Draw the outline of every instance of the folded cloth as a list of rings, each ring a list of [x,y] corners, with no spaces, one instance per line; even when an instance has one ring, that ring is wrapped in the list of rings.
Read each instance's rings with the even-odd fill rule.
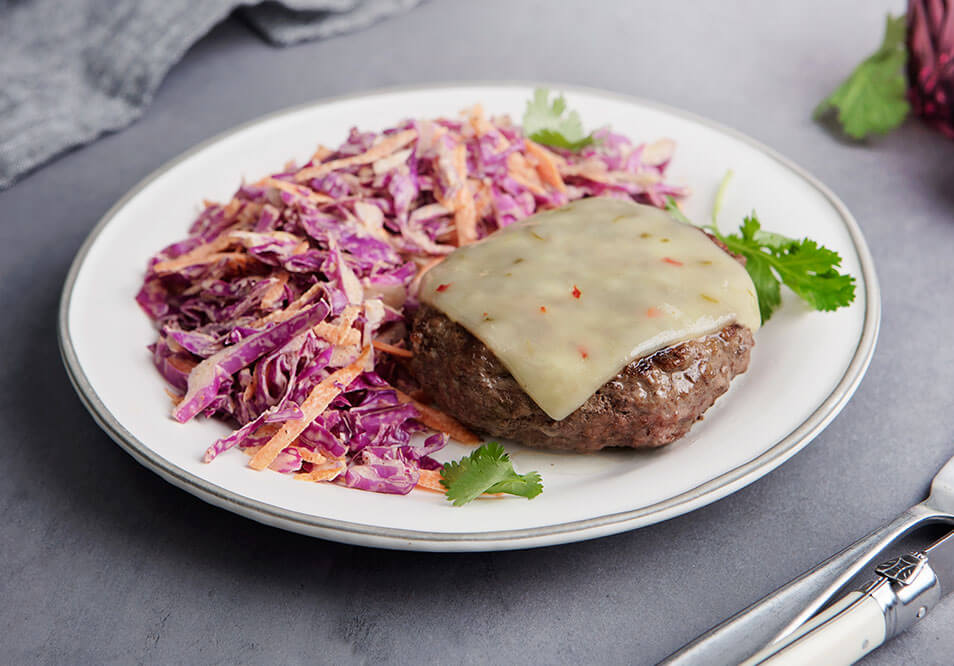
[[[241,18],[272,44],[287,45],[305,40],[324,38],[366,27],[376,21],[411,8],[422,0],[285,0],[257,4],[244,0],[7,0],[0,0],[0,190],[12,184],[18,177],[69,149],[88,143],[104,133],[126,127],[141,115],[167,72],[197,40],[238,7]]]

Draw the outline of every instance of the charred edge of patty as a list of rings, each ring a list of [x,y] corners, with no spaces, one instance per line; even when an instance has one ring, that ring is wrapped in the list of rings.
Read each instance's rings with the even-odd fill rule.
[[[727,391],[732,378],[746,370],[754,340],[751,330],[734,323],[712,334],[677,344],[631,362],[570,415],[559,421],[553,420],[531,399],[488,347],[437,309],[424,304],[414,318],[411,340],[414,356],[410,365],[419,383],[439,407],[468,426],[487,435],[516,440],[529,446],[579,451],[593,451],[608,447],[652,448],[666,445],[684,436],[716,399]]]

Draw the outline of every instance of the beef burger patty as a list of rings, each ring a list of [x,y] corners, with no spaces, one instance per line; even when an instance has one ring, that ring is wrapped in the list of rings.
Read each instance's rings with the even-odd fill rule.
[[[414,354],[410,365],[420,384],[439,407],[473,429],[488,435],[515,440],[528,446],[588,452],[608,447],[652,448],[666,445],[685,435],[697,420],[728,388],[733,377],[746,371],[754,341],[751,330],[734,323],[714,333],[675,345],[630,362],[567,417],[556,422],[537,406],[493,353],[476,337],[433,307],[423,305],[415,317],[410,338]]]

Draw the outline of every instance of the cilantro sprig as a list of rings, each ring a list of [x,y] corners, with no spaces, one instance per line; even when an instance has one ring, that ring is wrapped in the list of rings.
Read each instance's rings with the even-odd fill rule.
[[[855,279],[852,275],[839,273],[837,269],[841,264],[841,255],[809,239],[793,239],[778,233],[764,231],[755,211],[745,217],[737,233],[723,235],[718,227],[717,220],[732,172],[728,171],[720,184],[712,211],[712,224],[702,226],[711,233],[731,251],[746,258],[746,268],[756,288],[761,318],[763,325],[781,304],[781,284],[785,285],[816,310],[832,311],[850,304],[855,299]],[[667,198],[667,210],[680,221],[691,223],[681,211],[673,198]]]
[[[556,96],[552,102],[549,101],[550,92],[545,88],[536,88],[532,100],[528,101],[523,118],[523,128],[528,137],[538,143],[575,152],[595,142],[592,134],[585,133],[578,112],[567,110],[565,98],[561,95]]]
[[[907,86],[904,72],[907,56],[905,41],[906,21],[905,16],[893,17],[889,14],[886,18],[885,33],[882,44],[876,52],[863,61],[839,87],[816,107],[814,114],[816,120],[836,110],[839,123],[846,134],[860,140],[873,133],[884,134],[900,125],[908,114],[910,106],[905,96]]]
[[[764,324],[781,304],[780,281],[816,310],[831,311],[850,304],[855,298],[855,281],[853,276],[840,273],[835,269],[842,263],[839,254],[809,239],[796,240],[777,234],[762,231],[760,222],[754,212],[745,218],[738,233],[718,237],[732,251],[747,258],[746,268],[756,287],[761,317]]]
[[[489,442],[476,449],[470,456],[466,456],[460,460],[445,463],[441,471],[441,484],[446,488],[446,497],[457,507],[474,500],[483,493],[505,493],[533,499],[543,491],[542,479],[536,471],[521,475],[515,472],[509,456],[499,443]]]

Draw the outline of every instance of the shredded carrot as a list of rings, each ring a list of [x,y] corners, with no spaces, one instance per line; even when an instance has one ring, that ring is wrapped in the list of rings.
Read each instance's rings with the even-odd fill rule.
[[[264,239],[271,239],[282,243],[291,242],[309,242],[294,234],[286,231],[276,230],[256,232],[252,231],[234,230],[229,235],[232,239],[237,241],[247,248],[252,248],[261,245]]]
[[[317,482],[334,480],[346,470],[346,464],[337,460],[330,463],[315,467],[309,472],[302,472],[293,474],[296,480]]]
[[[230,267],[239,268],[243,268],[257,261],[255,258],[242,252],[216,252],[187,263],[183,266],[171,269],[174,271],[180,270],[181,268],[211,264],[224,260]],[[167,268],[162,270],[158,270],[155,272],[167,272]],[[156,264],[155,268],[160,264]]]
[[[312,329],[317,336],[335,345],[346,346],[355,346],[359,344],[361,335],[359,331],[353,328],[343,331],[337,326],[325,322],[321,322]]]
[[[323,455],[312,450],[304,446],[298,446],[296,449],[303,460],[310,463],[317,464],[321,464],[327,462],[328,459]]]
[[[491,187],[484,181],[476,181],[472,179],[469,181],[474,185],[475,189],[474,199],[475,203],[475,212],[479,220],[492,214],[493,210],[493,197]]]
[[[249,325],[254,328],[259,328],[270,323],[279,323],[288,319],[296,314],[316,295],[324,289],[322,283],[316,283],[307,290],[297,299],[288,305],[285,309],[272,312],[267,315],[256,320]]]
[[[680,267],[684,265],[683,262],[673,259],[669,257],[663,257],[662,260],[664,262],[674,266]]]
[[[566,192],[566,186],[560,174],[557,162],[557,156],[533,141],[527,140],[525,142],[527,152],[537,160],[536,169],[542,181],[547,184],[564,193]]]
[[[403,348],[379,341],[373,341],[372,344],[375,349],[398,357],[407,358],[412,358],[413,354],[411,351]]]
[[[356,320],[361,311],[361,305],[348,305],[339,316],[339,321],[338,325],[340,330],[344,332],[345,331],[350,330],[353,324]]]
[[[415,150],[412,148],[407,148],[393,153],[385,157],[380,158],[372,163],[371,168],[372,172],[376,174],[384,174],[398,167],[407,163],[408,159]],[[367,169],[369,167],[362,167],[361,170]]]
[[[434,150],[442,136],[448,134],[449,130],[433,121],[429,120],[425,120],[418,124],[420,132],[416,148],[419,154],[429,153]]]
[[[646,312],[647,317],[654,318],[658,317],[662,315],[662,311],[655,307],[649,307]]]
[[[268,309],[275,305],[284,295],[285,287],[289,278],[289,274],[285,271],[279,271],[277,277],[276,281],[272,283],[262,296],[261,305],[262,309]]]
[[[312,164],[318,164],[322,162],[333,154],[333,151],[329,148],[323,145],[319,145],[313,154],[311,158]]]
[[[427,490],[439,492],[443,494],[447,491],[440,482],[441,478],[440,470],[425,470],[420,470],[420,475],[416,487]]]
[[[348,363],[357,356],[360,350],[359,346],[355,345],[346,346],[344,345],[336,345],[332,347],[332,353],[328,364],[334,367],[340,367]],[[366,371],[372,368],[367,362],[373,360],[373,356],[369,355],[366,360],[366,366],[362,369]]]
[[[559,167],[560,176],[579,176],[595,182],[611,185],[630,184],[636,184],[643,187],[647,187],[661,182],[662,176],[655,170],[644,170],[637,173],[626,171],[610,171],[603,162],[591,159],[577,164],[566,164]]]
[[[244,202],[236,198],[232,198],[229,202],[225,207],[223,211],[224,215],[227,219],[233,218],[238,212],[242,206]]]
[[[444,256],[435,257],[427,261],[424,265],[419,268],[417,273],[409,285],[408,290],[409,294],[415,294],[418,292],[421,280],[425,273],[444,260]]]
[[[536,171],[530,165],[522,153],[514,152],[509,155],[507,159],[507,165],[509,174],[516,182],[525,187],[534,194],[540,196],[545,195],[546,191],[540,178]]]
[[[334,160],[300,170],[295,176],[296,182],[304,182],[342,168],[359,165],[369,164],[398,150],[417,138],[417,130],[409,129],[394,134],[388,135],[364,153],[350,157]]]
[[[168,363],[178,370],[185,373],[189,373],[199,364],[196,361],[186,358],[171,356],[168,359]]]
[[[443,432],[459,442],[466,444],[480,444],[482,439],[469,430],[454,418],[436,409],[422,403],[399,390],[395,389],[398,399],[403,403],[412,403],[420,413],[419,421],[430,428]]]
[[[177,393],[169,388],[165,388],[164,390],[171,400],[174,405],[177,405],[183,400],[184,396]]]
[[[313,331],[320,337],[335,345],[348,346],[353,346],[360,343],[360,332],[352,327],[360,311],[360,306],[349,305],[342,312],[336,324],[321,322],[314,327]]]
[[[263,204],[256,202],[245,202],[237,217],[238,226],[250,226],[252,222],[257,221],[264,207]]]
[[[461,185],[454,198],[454,217],[457,236],[457,245],[461,246],[477,241],[476,212],[474,197],[468,184],[466,160],[467,150],[463,143],[455,147],[453,155],[453,163]]]
[[[598,182],[609,184],[616,184],[614,177],[615,172],[611,175],[606,166],[602,161],[590,159],[574,164],[566,164],[560,168],[560,176],[580,176]]]
[[[466,111],[468,122],[474,131],[476,136],[480,137],[490,132],[495,130],[495,126],[486,119],[482,105],[476,104]]]
[[[303,417],[286,421],[278,431],[249,462],[249,467],[258,470],[262,470],[272,463],[281,451],[298,437],[328,406],[364,369],[365,361],[370,353],[370,348],[366,347],[355,361],[349,365],[336,371],[318,384],[300,406]]]
[[[335,201],[333,197],[313,191],[309,188],[300,186],[290,182],[270,177],[266,177],[255,184],[266,187],[271,187],[312,201],[315,203],[327,203]]]
[[[184,268],[202,263],[209,263],[202,261],[209,256],[220,253],[233,242],[233,238],[227,234],[221,234],[208,242],[198,246],[178,257],[158,262],[153,266],[153,270],[158,273],[176,272]]]
[[[281,425],[277,423],[266,423],[261,426],[255,431],[255,435],[259,437],[270,437],[277,433],[281,427]]]
[[[224,252],[211,255],[199,263],[203,264],[214,263],[218,261],[224,261],[227,266],[237,269],[243,269],[248,267],[258,261],[255,257],[244,252],[233,251],[235,252]]]
[[[356,201],[354,204],[355,215],[360,224],[377,238],[390,242],[390,235],[383,228],[383,224],[384,218],[382,210],[378,206],[362,201]]]
[[[258,383],[257,381],[256,374],[253,373],[250,380],[243,393],[243,399],[246,401],[250,401],[255,392]]]

